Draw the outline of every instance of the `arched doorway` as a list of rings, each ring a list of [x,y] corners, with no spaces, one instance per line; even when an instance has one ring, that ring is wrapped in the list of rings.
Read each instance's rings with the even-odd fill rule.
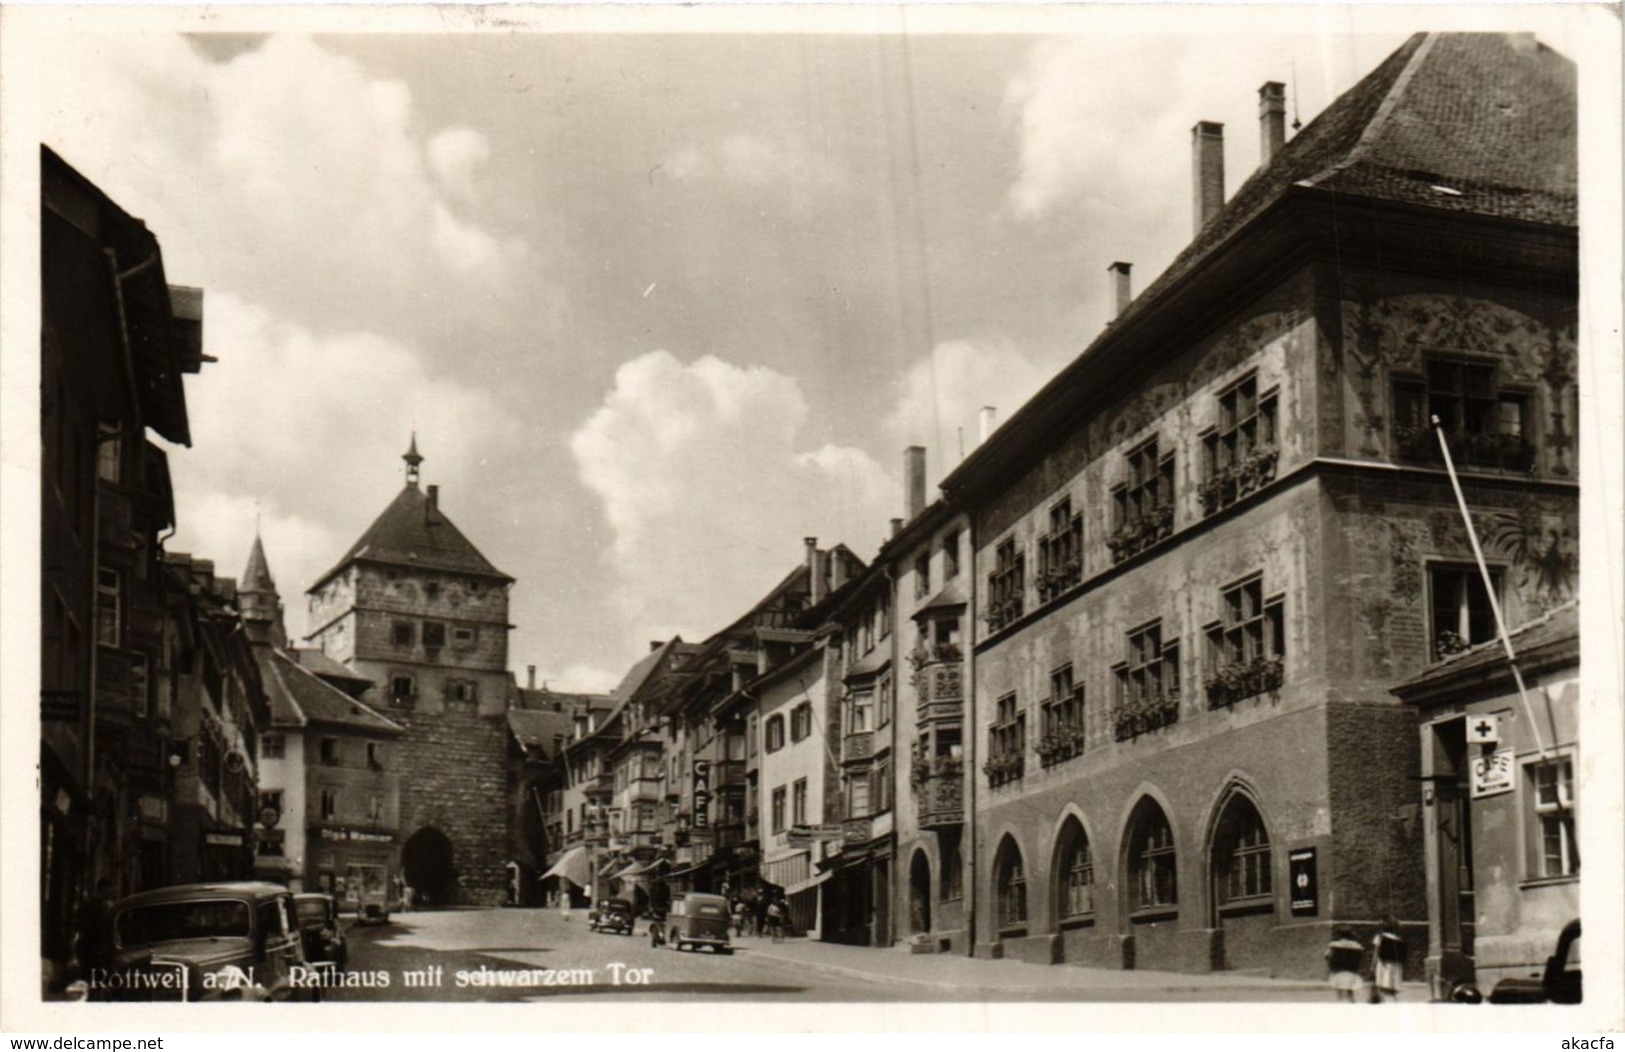
[[[911,859],[909,880],[910,894],[909,900],[910,906],[909,915],[910,931],[914,933],[930,932],[931,928],[931,882],[929,861],[924,850],[917,850]]]
[[[424,827],[412,835],[403,846],[402,865],[405,880],[414,890],[416,902],[429,906],[445,906],[454,904],[457,891],[453,844],[443,833],[434,827]]]

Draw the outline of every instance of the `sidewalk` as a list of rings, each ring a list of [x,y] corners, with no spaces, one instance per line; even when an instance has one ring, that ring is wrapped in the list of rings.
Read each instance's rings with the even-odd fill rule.
[[[997,993],[1036,994],[1084,991],[1120,991],[1125,1000],[1133,1000],[1136,993],[1211,994],[1215,999],[1268,1000],[1275,994],[1324,992],[1329,1003],[1333,995],[1324,980],[1275,979],[1235,973],[1190,974],[1147,970],[1124,971],[1063,965],[1048,966],[1010,960],[972,959],[959,954],[910,954],[904,946],[888,949],[849,946],[795,938],[777,944],[765,938],[742,938],[733,942],[738,953],[850,978],[939,990],[965,990],[971,999]],[[1400,991],[1399,1001],[1412,1003],[1428,1001],[1426,984],[1414,983]]]

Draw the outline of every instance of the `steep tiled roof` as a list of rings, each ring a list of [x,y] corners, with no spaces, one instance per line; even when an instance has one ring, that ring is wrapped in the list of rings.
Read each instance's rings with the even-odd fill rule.
[[[609,710],[613,702],[609,695],[599,694],[558,692],[545,687],[538,689],[515,687],[516,708],[534,711],[559,711],[568,713]]]
[[[374,684],[371,678],[355,671],[328,656],[318,648],[296,648],[285,652],[301,665],[325,680],[332,682],[347,694],[358,695]]]
[[[1124,312],[1123,319],[1156,300],[1158,292],[1198,266],[1214,249],[1296,185],[1340,193],[1538,222],[1573,225],[1577,218],[1577,114],[1574,64],[1533,39],[1492,33],[1418,34],[1410,39],[1326,109],[1245,182],[1166,270]]]
[[[273,724],[303,726],[313,723],[344,725],[357,730],[399,734],[404,728],[325,681],[285,651],[268,647],[256,647],[256,657],[261,669],[261,677],[271,708]]]
[[[560,739],[566,743],[571,739],[573,724],[573,715],[569,712],[520,710],[512,708],[506,715],[510,730],[514,737],[521,745],[539,747],[551,758],[556,756],[553,744]]]
[[[343,567],[356,560],[465,573],[513,580],[494,567],[437,507],[431,510],[428,496],[415,485],[407,485],[338,563],[318,580],[312,591]]]

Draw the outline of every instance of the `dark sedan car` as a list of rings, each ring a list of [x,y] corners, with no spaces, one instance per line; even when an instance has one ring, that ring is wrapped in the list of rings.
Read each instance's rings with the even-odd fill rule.
[[[339,920],[338,904],[332,896],[319,893],[303,893],[294,895],[295,910],[307,962],[313,965],[330,964],[342,972],[347,966],[347,941]]]

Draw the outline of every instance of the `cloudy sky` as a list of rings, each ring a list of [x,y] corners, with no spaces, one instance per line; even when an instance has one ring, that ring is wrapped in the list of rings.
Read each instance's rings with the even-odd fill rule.
[[[169,548],[206,555],[239,574],[257,521],[297,633],[304,628],[303,590],[341,555],[402,485],[400,456],[414,430],[446,512],[499,567],[514,576],[512,662],[563,688],[605,688],[657,637],[703,638],[730,620],[796,563],[806,535],[871,556],[902,504],[902,448],[926,444],[935,479],[976,439],[978,407],[995,404],[1002,420],[1101,329],[1110,262],[1133,261],[1136,289],[1145,287],[1190,237],[1189,135],[1197,119],[1224,121],[1229,191],[1258,163],[1257,87],[1271,78],[1296,86],[1289,103],[1307,122],[1407,35],[1300,16],[1176,36],[1134,33],[1107,21],[1077,33],[1028,18],[1017,33],[815,32],[786,16],[779,32],[585,33],[80,35],[43,67],[42,138],[160,236],[171,281],[206,288],[206,350],[219,359],[187,382],[195,446],[171,451],[180,526]]]

